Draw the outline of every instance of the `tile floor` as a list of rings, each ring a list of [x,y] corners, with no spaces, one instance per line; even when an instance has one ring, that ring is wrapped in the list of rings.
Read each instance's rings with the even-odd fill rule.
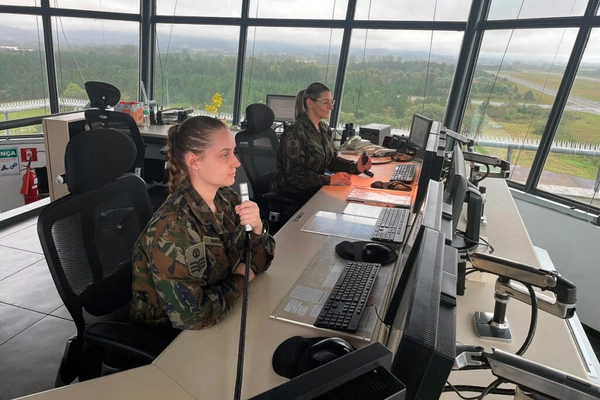
[[[37,234],[37,217],[33,217],[0,229],[0,400],[6,400],[53,388],[57,370],[67,339],[75,333],[75,327],[57,292],[48,269]]]

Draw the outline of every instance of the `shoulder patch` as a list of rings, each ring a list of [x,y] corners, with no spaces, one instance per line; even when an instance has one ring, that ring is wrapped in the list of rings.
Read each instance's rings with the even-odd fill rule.
[[[292,139],[288,141],[287,146],[287,150],[288,156],[293,157],[297,156],[300,154],[299,141],[296,139]]]
[[[206,255],[205,250],[205,242],[201,242],[185,249],[185,254],[187,265],[190,275],[201,279],[207,267]]]

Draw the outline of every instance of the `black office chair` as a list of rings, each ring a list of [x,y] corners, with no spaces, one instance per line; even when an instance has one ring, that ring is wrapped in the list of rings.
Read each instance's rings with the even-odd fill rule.
[[[236,141],[236,148],[239,159],[246,174],[253,193],[253,200],[259,205],[262,218],[270,221],[269,225],[271,233],[275,233],[286,221],[280,219],[280,209],[286,204],[299,204],[297,199],[293,194],[269,192],[270,183],[276,170],[276,158],[278,146],[278,138],[272,127],[275,116],[271,108],[264,104],[250,104],[246,109],[246,129],[237,133],[235,137]]]
[[[131,115],[121,112],[107,110],[108,107],[113,107],[119,102],[121,94],[119,90],[114,86],[103,82],[89,81],[85,83],[85,89],[90,100],[90,108],[84,112],[87,125],[89,129],[102,128],[110,128],[118,130],[128,135],[133,141],[137,151],[134,163],[129,171],[143,178],[149,185],[156,181],[161,183],[166,182],[165,169],[152,173],[152,169],[146,170],[145,163],[145,143],[136,122]],[[158,209],[166,199],[168,195],[168,187],[160,185],[156,185],[148,188],[152,205],[154,210]]]
[[[134,164],[131,167],[131,171],[143,178],[145,151],[145,144],[138,127],[135,121],[131,115],[122,112],[108,111],[107,107],[113,107],[120,101],[120,91],[114,86],[107,83],[92,81],[85,82],[85,89],[90,100],[90,108],[84,112],[87,125],[90,129],[101,128],[110,128],[118,130],[130,136],[134,143],[137,151]]]
[[[80,381],[99,376],[105,373],[150,363],[170,342],[176,334],[162,336],[127,323],[132,293],[132,269],[131,262],[133,245],[153,214],[145,183],[137,176],[127,172],[136,156],[136,149],[132,140],[120,132],[112,129],[96,129],[77,134],[67,144],[65,156],[65,169],[70,194],[52,202],[44,208],[38,219],[38,233],[46,260],[57,289],[76,326],[77,333],[68,340],[56,379],[56,386],[68,384],[78,377]]]

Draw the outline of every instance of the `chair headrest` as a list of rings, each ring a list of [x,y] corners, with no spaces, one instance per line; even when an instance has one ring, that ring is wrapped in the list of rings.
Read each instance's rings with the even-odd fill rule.
[[[270,128],[273,124],[275,117],[273,110],[268,106],[264,104],[257,103],[249,105],[246,109],[246,117],[247,125],[246,130],[250,133],[258,133],[263,132]]]
[[[65,173],[69,192],[73,194],[83,193],[105,185],[115,180],[129,171],[135,160],[137,152],[134,142],[125,134],[113,129],[101,128],[82,132],[74,136],[67,144],[65,152]]]
[[[84,86],[90,100],[90,106],[95,108],[104,109],[115,106],[120,101],[120,91],[114,86],[108,83],[93,81],[89,81],[84,84]]]

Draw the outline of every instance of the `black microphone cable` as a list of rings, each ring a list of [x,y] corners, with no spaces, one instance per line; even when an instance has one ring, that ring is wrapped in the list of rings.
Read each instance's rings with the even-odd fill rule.
[[[245,246],[246,258],[244,282],[244,289],[242,297],[242,313],[240,327],[240,333],[238,353],[237,371],[234,398],[234,400],[241,400],[241,392],[243,376],[244,359],[247,316],[248,300],[249,278],[251,258],[250,246],[251,244],[250,235],[250,231],[246,231],[246,237]]]

